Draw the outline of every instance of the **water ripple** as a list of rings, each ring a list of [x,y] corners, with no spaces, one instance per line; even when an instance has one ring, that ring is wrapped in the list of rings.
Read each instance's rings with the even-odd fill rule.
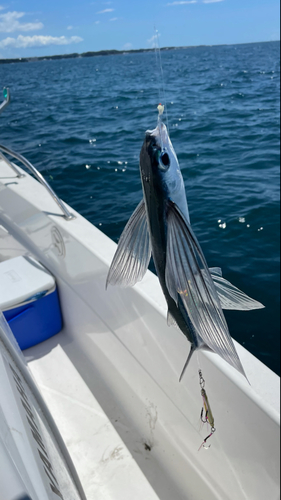
[[[227,317],[232,335],[279,374],[279,229],[280,97],[280,54],[279,43],[270,43],[220,47],[200,47],[162,53],[171,137],[182,167],[193,227],[202,245],[210,266],[222,266],[225,277],[266,305],[266,309],[250,313],[228,313]],[[12,103],[1,117],[1,141],[23,154],[41,170],[61,197],[112,238],[117,241],[126,222],[142,196],[138,167],[140,150],[146,130],[155,126],[160,84],[153,53],[80,59],[36,62],[0,66],[1,85],[11,87]]]

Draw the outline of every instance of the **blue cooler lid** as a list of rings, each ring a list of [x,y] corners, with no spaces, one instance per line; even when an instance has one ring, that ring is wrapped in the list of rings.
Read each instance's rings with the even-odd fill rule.
[[[21,256],[0,263],[0,309],[4,311],[8,310],[34,299],[35,295],[46,294],[55,290],[56,286],[54,278],[41,264],[31,257],[27,256]]]

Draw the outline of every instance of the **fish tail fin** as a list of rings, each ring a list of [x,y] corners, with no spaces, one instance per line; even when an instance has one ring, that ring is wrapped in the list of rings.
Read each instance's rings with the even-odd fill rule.
[[[196,350],[197,348],[195,344],[191,344],[190,352],[189,353],[188,357],[184,366],[180,377],[179,381],[180,383],[182,379],[185,372],[190,361],[192,356]]]

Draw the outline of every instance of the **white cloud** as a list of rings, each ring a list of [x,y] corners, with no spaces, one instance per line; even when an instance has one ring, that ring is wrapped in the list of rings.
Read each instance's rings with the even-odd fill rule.
[[[95,24],[98,25],[102,22],[99,21],[96,21]]]
[[[17,31],[29,31],[41,29],[45,26],[41,22],[37,21],[33,23],[20,23],[19,20],[26,14],[23,12],[19,12],[13,11],[15,12],[9,12],[0,15],[0,32],[10,33]]]
[[[151,37],[151,38],[147,40],[148,44],[152,46],[152,48],[154,48],[158,46],[159,37],[161,37],[161,34],[157,32],[156,34]]]
[[[1,41],[0,42],[0,48],[22,48],[39,47],[43,47],[51,45],[68,45],[74,43],[78,43],[83,41],[82,37],[74,36],[68,38],[64,36],[59,37],[45,36],[40,36],[36,35],[32,36],[26,36],[20,35],[16,38],[9,37]]]
[[[105,9],[101,11],[97,12],[97,14],[101,14],[110,13],[114,11],[114,9],[108,8],[109,9]]]
[[[110,19],[110,22],[114,22],[118,20],[118,18],[114,18]]]
[[[0,7],[0,11],[5,9],[5,7],[1,6]]]
[[[67,27],[67,30],[72,30],[73,29],[73,25],[72,27],[71,25]]]
[[[170,6],[174,6],[183,5],[193,4],[197,3],[197,0],[184,0],[182,1],[174,1],[173,3],[169,3],[166,5]]]
[[[203,3],[208,4],[212,3],[216,3],[224,1],[225,0],[203,0]]]

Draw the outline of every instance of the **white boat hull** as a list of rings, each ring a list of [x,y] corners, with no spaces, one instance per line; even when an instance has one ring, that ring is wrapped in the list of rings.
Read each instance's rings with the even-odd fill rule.
[[[33,178],[16,179],[6,164],[0,163],[0,223],[4,228],[0,234],[0,260],[30,251],[56,278],[64,321],[64,329],[59,335],[24,352],[31,370],[46,400],[70,452],[88,498],[125,499],[198,500],[204,498],[211,500],[279,500],[279,378],[240,345],[236,346],[251,385],[238,373],[212,353],[201,353],[193,359],[182,382],[177,381],[189,350],[189,344],[179,330],[167,326],[165,301],[156,277],[148,271],[142,283],[129,290],[105,289],[106,275],[116,247],[114,243],[77,213],[75,221],[65,222],[58,212],[57,207],[42,187]],[[197,450],[208,433],[200,428],[201,399],[198,375],[198,366],[203,370],[217,430],[211,440],[211,449]],[[11,250],[10,240],[18,242]]]
[[[24,499],[41,500],[81,500],[85,498],[81,485],[64,444],[45,403],[32,378],[26,365],[25,361],[1,312],[0,313],[0,400],[1,404],[0,419],[0,471],[1,499],[6,500]]]

